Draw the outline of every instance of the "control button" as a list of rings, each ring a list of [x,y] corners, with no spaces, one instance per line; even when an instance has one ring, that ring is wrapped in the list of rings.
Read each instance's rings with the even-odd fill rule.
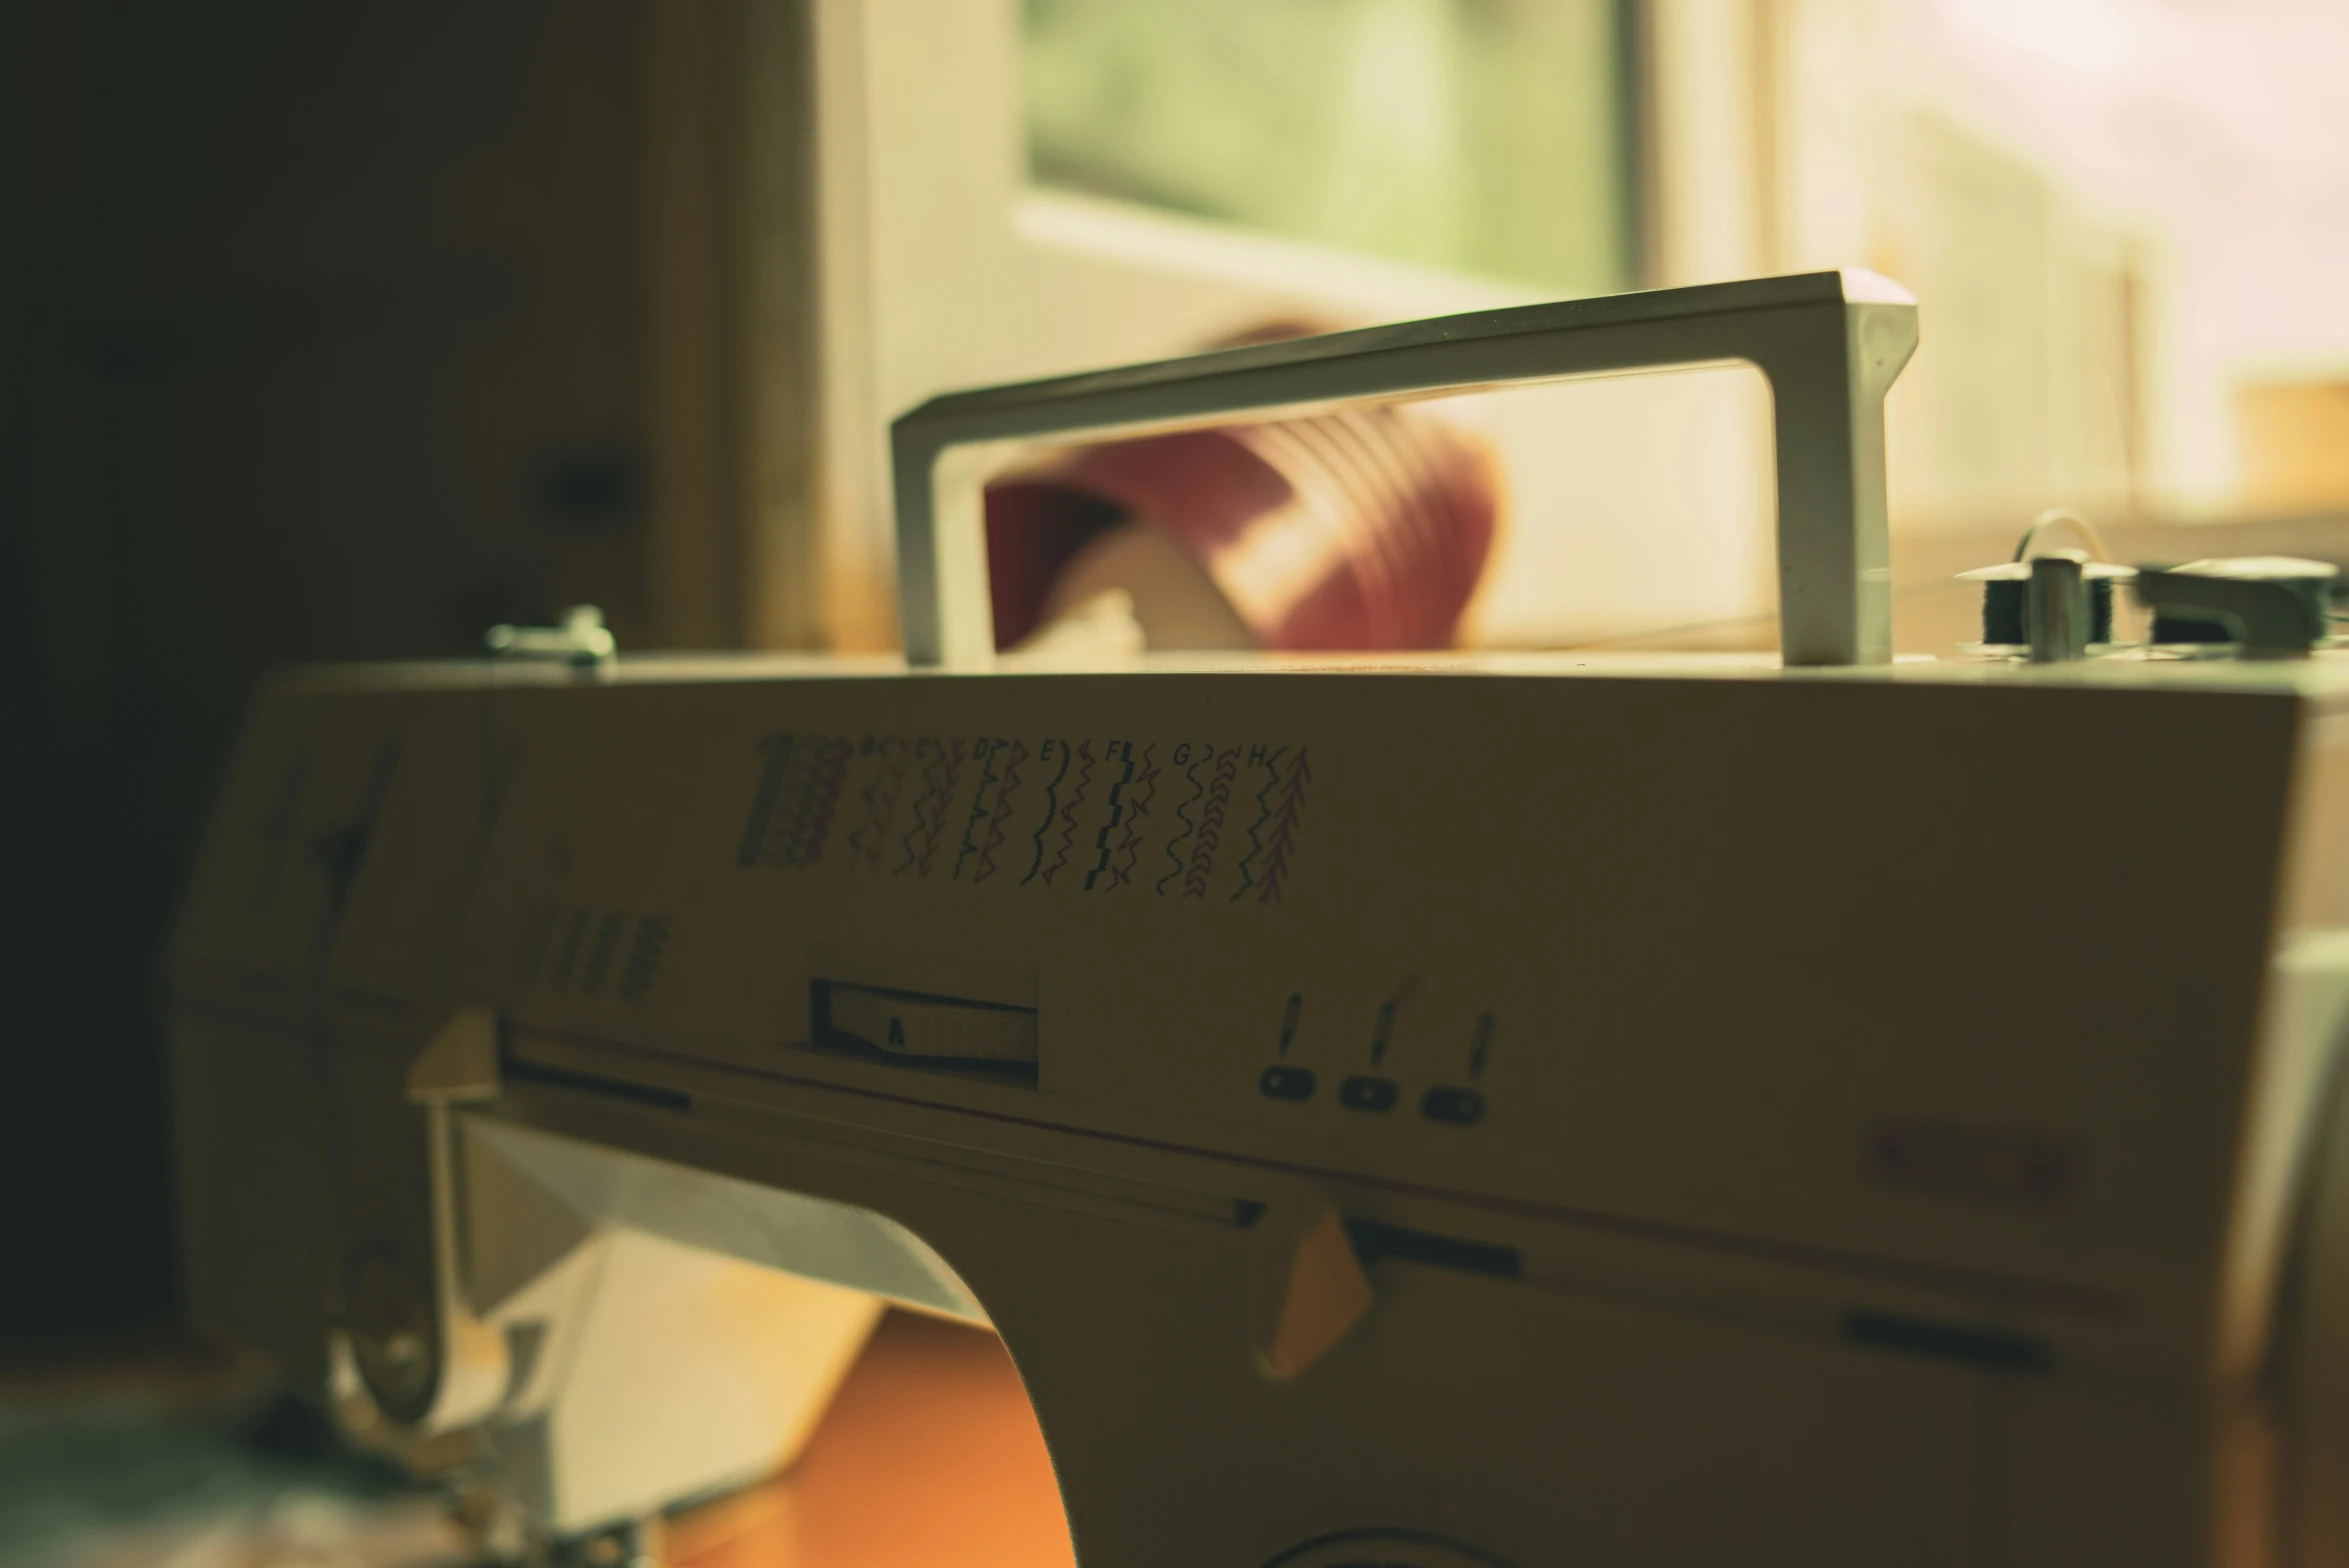
[[[1427,1090],[1421,1101],[1421,1112],[1427,1120],[1463,1125],[1473,1124],[1481,1120],[1485,1107],[1483,1096],[1475,1088],[1438,1086]]]
[[[1392,1108],[1397,1098],[1397,1087],[1391,1079],[1357,1074],[1345,1080],[1340,1089],[1340,1103],[1351,1109],[1376,1112],[1384,1112]]]
[[[1287,1100],[1305,1100],[1313,1094],[1316,1084],[1315,1074],[1309,1069],[1283,1065],[1274,1065],[1266,1068],[1260,1076],[1259,1085],[1261,1093],[1266,1097]]]

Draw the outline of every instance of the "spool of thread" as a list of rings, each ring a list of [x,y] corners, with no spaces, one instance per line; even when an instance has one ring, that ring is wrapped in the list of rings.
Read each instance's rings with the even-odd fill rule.
[[[2024,559],[1962,573],[1960,580],[1980,583],[1983,592],[1981,644],[1997,648],[2029,646],[2028,589],[2031,577],[2030,561]],[[2090,644],[2109,644],[2114,640],[2116,585],[2134,574],[2134,569],[2103,562],[2088,562],[2083,567],[2090,607]]]
[[[1010,647],[1033,631],[1047,610],[1053,581],[1091,540],[1122,523],[1142,523],[1177,544],[1211,579],[1258,647],[1277,650],[1401,650],[1446,647],[1481,579],[1496,528],[1500,491],[1491,454],[1484,441],[1433,405],[1389,404],[1346,407],[1309,416],[1089,445],[989,486],[985,500],[997,646]],[[1229,341],[1250,342],[1305,335],[1295,324],[1274,324]]]

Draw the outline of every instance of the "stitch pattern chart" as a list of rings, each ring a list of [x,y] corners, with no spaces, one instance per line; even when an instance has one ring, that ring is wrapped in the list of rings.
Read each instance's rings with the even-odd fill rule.
[[[815,864],[826,844],[855,745],[847,737],[781,733],[760,738],[761,761],[758,782],[740,838],[736,859],[741,866],[772,865],[803,867]]]
[[[1051,762],[1057,754],[1059,768],[1047,785],[1044,815],[1033,836],[1033,853],[1029,869],[1020,881],[1023,886],[1035,880],[1042,866],[1045,835],[1054,820],[1061,783],[1068,773],[1072,754],[1067,742],[1060,740],[1045,740],[1040,747],[1040,761]]]
[[[884,840],[893,819],[913,748],[902,738],[867,736],[859,747],[861,761],[879,759],[859,793],[865,810],[860,826],[850,834],[849,847],[852,866],[879,872]]]
[[[1122,769],[1111,782],[1106,799],[1106,819],[1093,838],[1096,857],[1084,880],[1084,891],[1094,891],[1108,870],[1113,850],[1110,842],[1111,836],[1124,820],[1130,807],[1125,793],[1136,775],[1132,742],[1122,740],[1109,743],[1106,753],[1107,765]]]
[[[1226,809],[1237,772],[1241,749],[1235,745],[1218,753],[1191,853],[1183,894],[1185,898],[1205,897],[1212,876]]]
[[[1127,745],[1128,759],[1126,778],[1132,783],[1132,793],[1126,809],[1126,825],[1115,851],[1117,862],[1111,865],[1108,838],[1112,827],[1104,826],[1100,838],[1103,849],[1102,865],[1110,877],[1108,888],[1124,886],[1131,882],[1151,804],[1155,795],[1158,770],[1155,764],[1156,743],[1146,744],[1138,765],[1131,759],[1131,742]]]
[[[972,880],[981,883],[993,876],[996,870],[995,855],[1005,836],[1005,825],[1011,814],[1021,776],[1020,769],[1029,756],[1026,746],[1017,741],[997,742],[998,746],[1008,745],[1010,752],[988,821],[987,837],[980,852],[978,866]]]
[[[810,737],[804,755],[804,770],[777,859],[781,864],[804,867],[815,864],[827,839],[852,748],[846,737]]]
[[[794,737],[788,734],[763,736],[758,744],[763,755],[758,784],[741,837],[737,858],[739,864],[747,867],[757,864],[764,858],[769,827],[789,769]]]
[[[967,745],[963,740],[942,741],[925,739],[918,744],[924,758],[921,793],[915,803],[914,819],[902,846],[905,858],[892,873],[901,875],[914,868],[924,880],[930,877],[947,818],[948,801],[954,795]]]
[[[978,852],[978,839],[983,823],[989,820],[993,803],[989,788],[1000,785],[1001,776],[995,769],[995,759],[1008,743],[983,738],[973,743],[973,755],[978,761],[981,770],[966,820],[952,875],[955,880],[962,879],[965,867]]]
[[[742,868],[808,870],[828,864],[888,879],[1043,889],[1082,895],[1139,889],[1149,898],[1267,905],[1281,903],[1303,864],[1312,769],[1304,743],[1061,737],[835,735],[783,732],[761,736],[743,781],[748,807],[733,858]]]
[[[1259,815],[1249,829],[1250,850],[1242,865],[1241,885],[1230,897],[1236,902],[1254,891],[1257,903],[1277,902],[1304,805],[1304,786],[1310,779],[1307,748],[1299,747],[1283,773],[1281,762],[1289,748],[1274,748],[1263,763],[1268,777],[1258,797]],[[1260,878],[1252,872],[1260,857],[1263,869]]]
[[[1212,746],[1183,743],[1176,746],[1172,759],[1175,766],[1184,768],[1191,793],[1175,807],[1175,818],[1180,828],[1164,847],[1169,869],[1156,885],[1155,890],[1160,897],[1166,896],[1168,885],[1182,875],[1184,863],[1182,856],[1187,850],[1197,830],[1197,821],[1192,812],[1205,796],[1208,786],[1203,774],[1212,756]]]
[[[1256,814],[1247,829],[1248,847],[1238,864],[1239,886],[1232,896],[1235,901],[1245,896],[1255,884],[1254,867],[1263,850],[1262,833],[1272,814],[1271,796],[1280,783],[1287,748],[1251,747],[1248,762],[1250,770],[1263,769],[1264,783],[1256,793]]]
[[[1071,789],[1070,797],[1059,813],[1062,828],[1053,865],[1044,871],[1043,880],[1048,887],[1068,862],[1076,835],[1078,814],[1085,801],[1096,768],[1090,740],[1078,744],[1076,755],[1079,771]]]

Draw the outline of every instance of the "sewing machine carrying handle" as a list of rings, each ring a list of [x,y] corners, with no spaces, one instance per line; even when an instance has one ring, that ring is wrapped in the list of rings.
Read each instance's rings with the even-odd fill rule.
[[[1918,340],[1914,299],[1889,279],[1856,270],[1681,288],[1490,311],[1243,347],[1188,358],[940,396],[897,419],[892,436],[903,629],[907,662],[918,667],[986,669],[994,653],[982,501],[985,479],[1033,447],[1233,422],[1246,416],[1597,374],[1743,361],[1761,370],[1773,390],[1781,647],[1787,665],[1885,664],[1891,657],[1882,399]]]

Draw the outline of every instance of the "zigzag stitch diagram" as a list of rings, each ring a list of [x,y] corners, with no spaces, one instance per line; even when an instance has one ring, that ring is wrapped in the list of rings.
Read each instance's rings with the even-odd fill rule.
[[[1232,897],[1236,902],[1254,884],[1253,864],[1261,850],[1260,833],[1272,814],[1270,794],[1280,781],[1279,766],[1288,748],[1282,746],[1268,751],[1260,746],[1252,749],[1249,765],[1261,765],[1266,769],[1267,777],[1263,787],[1257,794],[1257,814],[1248,829],[1249,847],[1238,864],[1239,884]]]
[[[1200,775],[1201,769],[1207,766],[1213,755],[1212,746],[1202,745],[1198,762],[1187,765],[1184,774],[1192,786],[1192,793],[1177,805],[1175,815],[1181,827],[1168,842],[1164,850],[1171,868],[1153,887],[1158,896],[1165,896],[1167,885],[1183,873],[1183,861],[1178,851],[1196,830],[1196,824],[1190,816],[1190,808],[1199,803],[1206,791],[1207,785]]]
[[[1143,824],[1147,818],[1154,795],[1159,771],[1154,762],[1155,742],[1145,746],[1140,762],[1142,771],[1133,779],[1136,792],[1131,803],[1126,829],[1117,846],[1122,858],[1111,871],[1110,888],[1129,885],[1138,860]]]
[[[1076,813],[1083,803],[1094,765],[1090,740],[1077,746],[1077,759],[1081,766],[1071,799],[1059,814],[1063,829],[1055,861],[1043,874],[1044,883],[1049,886],[1068,860],[1076,830]]]
[[[952,874],[953,879],[960,880],[965,863],[978,851],[975,841],[982,819],[986,817],[993,802],[988,793],[989,786],[998,782],[1000,776],[995,770],[995,759],[1010,743],[1003,741],[983,738],[973,743],[973,751],[981,760],[981,775],[975,787],[972,803]]]
[[[1304,786],[1310,779],[1307,748],[1300,747],[1290,771],[1277,816],[1273,823],[1258,902],[1267,903],[1279,900],[1298,828],[1304,797]]]
[[[1006,765],[989,822],[988,836],[980,853],[979,864],[973,878],[974,883],[985,881],[996,872],[994,857],[1005,836],[1004,825],[1010,814],[1020,775],[1020,765],[1029,756],[1024,745],[1015,741],[1010,743],[1011,755]]]
[[[1071,750],[1065,741],[1048,741],[1041,744],[1047,748],[1058,745],[1061,755],[1061,766],[1047,786],[1046,810],[1033,837],[1033,856],[1030,868],[1021,879],[1020,886],[1036,879],[1041,869],[1044,837],[1054,819],[1059,786],[1067,774],[1071,761]]]
[[[1236,744],[1218,755],[1192,853],[1183,896],[1187,898],[1203,897],[1211,874],[1223,819],[1241,753]]]
[[[896,737],[881,737],[876,746],[882,761],[873,781],[860,793],[868,808],[865,820],[850,838],[852,867],[860,861],[877,872],[880,868],[883,842],[893,820],[903,781],[911,759],[906,741]]]
[[[1123,772],[1110,788],[1106,803],[1107,817],[1095,839],[1098,857],[1094,866],[1087,872],[1083,885],[1085,891],[1093,890],[1097,881],[1108,868],[1112,851],[1108,838],[1124,818],[1125,808],[1122,798],[1126,785],[1134,779],[1135,767],[1131,741],[1112,742],[1111,751],[1112,756],[1122,753],[1124,760]]]

